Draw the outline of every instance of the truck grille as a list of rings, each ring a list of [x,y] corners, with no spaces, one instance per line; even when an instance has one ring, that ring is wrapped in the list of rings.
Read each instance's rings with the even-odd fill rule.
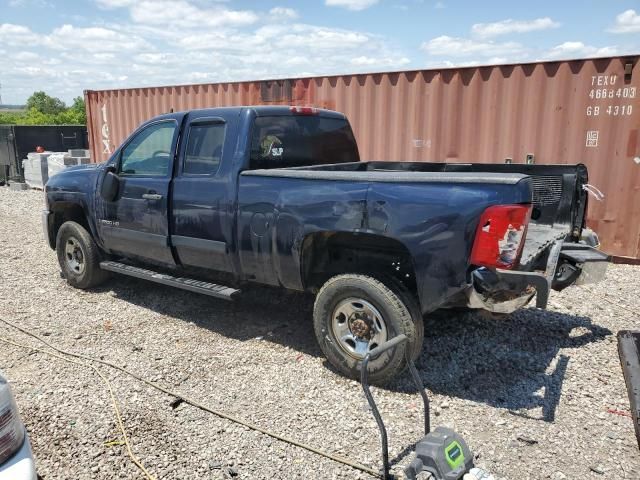
[[[545,206],[557,204],[559,203],[562,195],[562,176],[532,176],[533,194],[533,204],[537,206]]]

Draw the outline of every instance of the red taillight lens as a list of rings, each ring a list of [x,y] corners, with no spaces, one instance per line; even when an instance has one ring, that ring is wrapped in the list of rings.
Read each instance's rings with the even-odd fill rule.
[[[524,243],[527,228],[531,213],[531,205],[495,205],[487,208],[481,216],[476,233],[470,260],[472,264],[485,267],[511,269],[518,266]]]
[[[314,107],[290,106],[290,110],[293,114],[302,115],[314,115],[318,113],[318,109]]]

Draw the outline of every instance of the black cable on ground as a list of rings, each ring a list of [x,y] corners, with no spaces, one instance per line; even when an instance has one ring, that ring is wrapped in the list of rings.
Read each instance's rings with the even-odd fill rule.
[[[25,334],[34,338],[61,354],[93,362],[99,363],[122,372],[139,381],[153,388],[173,397],[180,399],[185,403],[204,411],[238,424],[278,440],[311,452],[336,462],[364,472],[376,477],[380,477],[380,472],[366,466],[332,454],[325,451],[271,431],[240,418],[202,404],[192,399],[174,391],[169,390],[130,371],[111,362],[64,350],[53,345],[38,335],[23,328],[5,319],[0,317],[0,321],[16,329]],[[23,346],[27,348],[37,349],[33,347]],[[51,354],[43,350],[39,350],[45,353]]]
[[[125,429],[117,399],[111,382],[98,368],[93,365],[88,364],[51,352],[35,347],[18,343],[0,336],[0,341],[5,343],[11,345],[37,352],[43,353],[58,359],[94,370],[106,384],[108,388],[116,418],[118,426],[123,436],[123,442],[127,448],[127,452],[132,461],[144,474],[148,480],[156,480],[154,476],[150,473],[138,458],[134,454]]]

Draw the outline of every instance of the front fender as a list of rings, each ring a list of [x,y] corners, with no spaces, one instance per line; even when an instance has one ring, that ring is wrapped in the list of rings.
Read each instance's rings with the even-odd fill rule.
[[[50,230],[48,234],[50,246],[55,243],[55,237],[57,230],[63,221],[70,220],[79,221],[87,226],[92,236],[98,245],[102,247],[97,231],[95,220],[95,195],[98,176],[101,170],[98,165],[89,165],[82,168],[75,167],[64,171],[50,178],[45,187],[46,202],[48,207],[47,225]]]

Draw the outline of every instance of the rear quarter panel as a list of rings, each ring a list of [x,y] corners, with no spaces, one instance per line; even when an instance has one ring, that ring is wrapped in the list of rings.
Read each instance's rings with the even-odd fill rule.
[[[529,183],[520,181],[517,185],[495,184],[426,184],[422,183],[404,184],[375,182],[371,184],[367,199],[368,232],[394,238],[404,245],[411,255],[415,272],[419,298],[424,313],[437,308],[466,285],[469,260],[479,217],[484,209],[491,205],[529,202],[531,197]]]

